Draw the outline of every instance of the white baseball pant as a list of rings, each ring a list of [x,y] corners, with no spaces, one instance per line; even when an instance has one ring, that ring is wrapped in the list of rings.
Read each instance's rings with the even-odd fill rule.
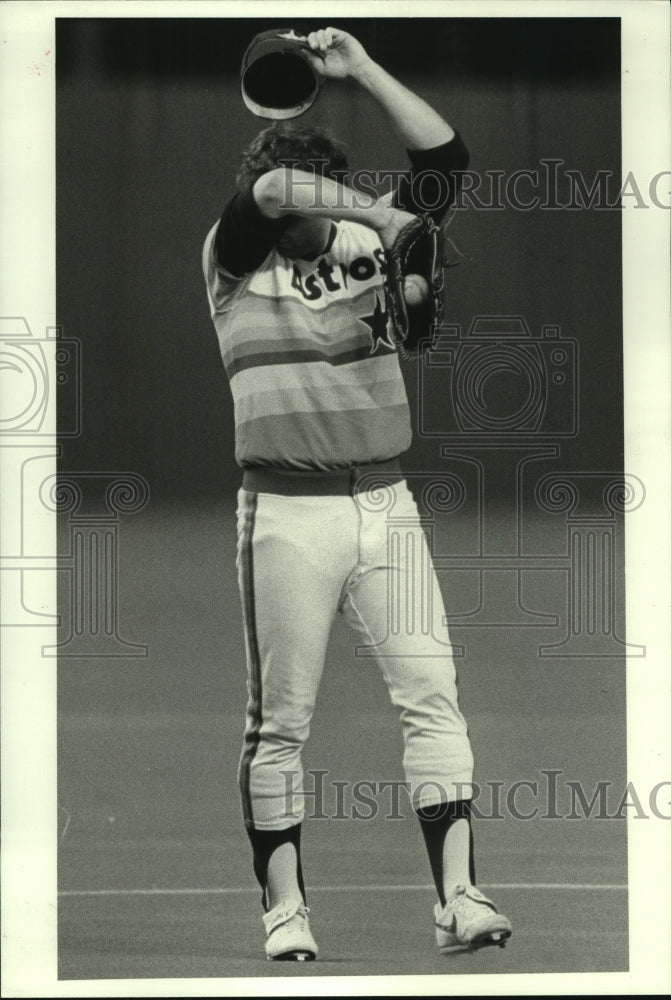
[[[359,640],[374,652],[394,705],[399,709],[404,741],[403,767],[415,809],[469,796],[474,764],[465,721],[458,707],[456,675],[446,626],[444,604],[415,502],[403,479],[384,486],[344,495],[285,495],[242,488],[238,495],[238,570],[246,645],[248,704],[239,773],[244,822],[249,828],[282,830],[303,820],[301,752],[309,732],[334,616],[341,612]],[[287,803],[287,777],[282,772],[291,772],[292,803]]]

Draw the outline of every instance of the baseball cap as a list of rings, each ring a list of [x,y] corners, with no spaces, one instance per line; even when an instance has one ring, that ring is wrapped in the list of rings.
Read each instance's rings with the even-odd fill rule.
[[[277,120],[294,118],[304,112],[315,102],[321,82],[305,57],[310,50],[306,38],[296,34],[294,29],[271,29],[256,35],[245,52],[242,63],[240,81],[242,98],[247,108],[259,117]]]

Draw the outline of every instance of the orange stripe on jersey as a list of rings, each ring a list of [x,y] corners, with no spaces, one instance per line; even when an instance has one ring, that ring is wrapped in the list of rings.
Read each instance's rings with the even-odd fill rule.
[[[411,432],[407,399],[395,347],[389,335],[383,284],[384,258],[376,233],[354,223],[340,222],[331,248],[314,261],[290,260],[273,249],[258,270],[238,280],[217,266],[212,251],[214,228],[206,241],[203,258],[212,315],[235,405],[237,461],[243,466],[256,464],[306,468],[341,468],[352,463],[381,461],[397,455],[409,448]]]

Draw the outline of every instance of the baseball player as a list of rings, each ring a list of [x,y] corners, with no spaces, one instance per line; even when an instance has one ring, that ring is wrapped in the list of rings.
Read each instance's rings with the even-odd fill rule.
[[[404,741],[403,767],[425,841],[438,896],[434,912],[438,947],[444,952],[504,943],[512,931],[508,919],[475,887],[469,796],[473,762],[465,721],[461,715],[442,599],[417,510],[398,461],[412,443],[409,410],[397,351],[388,331],[384,292],[385,250],[415,214],[434,204],[438,220],[447,208],[469,156],[460,137],[442,117],[372,60],[354,37],[333,27],[309,33],[307,59],[321,78],[350,78],[377,100],[407,149],[412,170],[390,197],[364,199],[341,180],[348,163],[339,145],[323,132],[279,121],[263,131],[243,154],[237,190],[205,240],[203,263],[210,308],[234,402],[237,463],[244,469],[238,508],[238,566],[248,670],[248,702],[239,776],[244,821],[251,842],[255,874],[262,888],[267,958],[313,960],[319,951],[310,929],[300,852],[303,813],[301,752],[309,732],[332,622],[341,613],[360,641],[374,650],[394,705],[399,709]],[[402,525],[401,543],[391,541],[390,524]],[[291,774],[292,801],[287,803],[287,774]],[[421,171],[426,184],[412,183]]]

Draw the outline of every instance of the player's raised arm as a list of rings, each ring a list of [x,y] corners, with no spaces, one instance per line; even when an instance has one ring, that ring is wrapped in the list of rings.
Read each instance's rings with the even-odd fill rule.
[[[362,45],[349,34],[333,27],[310,33],[306,41],[310,48],[309,60],[316,73],[328,78],[351,78],[372,95],[387,114],[393,127],[405,146],[411,163],[411,171],[399,179],[398,187],[385,197],[385,203],[413,212],[431,214],[435,222],[440,222],[454,201],[469,159],[468,151],[461,137],[444,118],[424,100],[394,78],[368,55]],[[414,179],[422,173],[422,184],[415,184]]]
[[[351,78],[369,92],[384,109],[406,147],[415,150],[430,149],[451,141],[455,135],[454,130],[429,104],[394,78],[368,55],[359,41],[347,33],[336,28],[330,27],[311,33],[306,37],[311,49],[309,60],[316,73],[325,78],[338,79]]]
[[[383,246],[390,246],[398,233],[412,218],[411,213],[391,207],[386,201],[357,191],[330,178],[293,168],[278,167],[262,175],[253,185],[253,197],[261,213],[269,219],[277,219],[283,216],[324,217],[337,221],[342,220],[355,221],[377,231]]]

